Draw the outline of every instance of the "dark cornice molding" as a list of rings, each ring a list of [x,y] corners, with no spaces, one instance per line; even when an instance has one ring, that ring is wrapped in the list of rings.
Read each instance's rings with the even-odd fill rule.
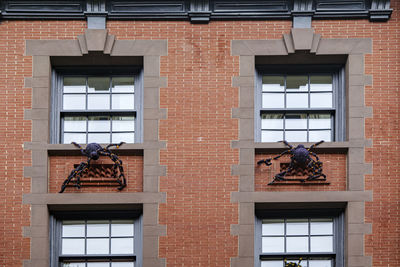
[[[357,0],[351,1],[329,0],[273,0],[269,1],[253,0],[240,1],[236,0],[140,0],[71,0],[67,1],[57,0],[52,1],[30,0],[3,0],[0,4],[0,18],[5,19],[85,19],[89,16],[94,16],[98,14],[104,15],[109,19],[122,20],[126,19],[147,20],[189,20],[193,23],[206,23],[211,20],[260,19],[292,19],[299,16],[310,17],[316,19],[350,19],[367,18],[373,21],[387,21],[391,15],[390,0]]]

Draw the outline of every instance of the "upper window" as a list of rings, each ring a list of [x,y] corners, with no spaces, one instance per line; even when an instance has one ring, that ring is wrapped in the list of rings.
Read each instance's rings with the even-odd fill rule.
[[[301,66],[296,65],[296,68],[288,67],[284,69],[281,67],[262,67],[258,69],[256,97],[256,124],[258,129],[256,132],[256,140],[263,142],[273,142],[285,140],[291,142],[316,142],[322,140],[329,142],[343,140],[344,136],[344,97],[342,76],[340,67],[331,66],[327,67],[321,66],[317,67]]]
[[[120,72],[108,73],[99,72],[87,75],[77,74],[66,72],[60,72],[56,74],[57,80],[53,93],[53,99],[55,112],[53,112],[54,120],[52,139],[53,143],[61,143],[68,144],[72,142],[83,143],[118,143],[123,141],[127,143],[131,143],[140,142],[141,95],[140,84],[140,77],[137,72],[124,73]]]
[[[53,253],[53,262],[52,266],[71,267],[136,267],[140,266],[141,238],[141,218],[135,216],[130,218],[126,216],[120,217],[112,215],[96,213],[86,213],[86,216],[82,213],[65,213],[56,216],[53,220],[52,243]]]
[[[306,267],[334,267],[343,266],[343,218],[342,214],[336,211],[332,212],[311,212],[303,211],[303,215],[300,211],[285,211],[284,213],[270,212],[256,218],[256,254],[258,264],[255,266],[268,267],[285,267],[285,262],[293,262],[297,263],[301,260],[301,266]]]

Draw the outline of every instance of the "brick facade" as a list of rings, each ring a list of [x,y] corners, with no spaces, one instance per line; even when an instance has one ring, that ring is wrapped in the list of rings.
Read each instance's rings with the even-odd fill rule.
[[[339,194],[354,192],[339,200],[347,199],[350,208],[361,205],[362,222],[349,222],[349,227],[360,225],[360,234],[354,229],[348,230],[353,234],[347,246],[353,256],[348,259],[346,266],[396,266],[400,264],[400,205],[399,161],[400,126],[400,45],[399,1],[392,1],[393,14],[387,22],[370,22],[366,20],[312,20],[313,31],[324,40],[351,39],[372,40],[372,51],[360,53],[364,69],[350,85],[363,88],[359,101],[365,101],[359,108],[353,107],[354,118],[360,118],[365,126],[362,138],[357,138],[340,148],[340,153],[332,152],[328,145],[321,155],[330,184],[308,186],[294,185],[269,187],[266,180],[274,174],[264,166],[257,166],[255,162],[275,153],[255,151],[253,144],[244,147],[247,131],[253,136],[253,129],[246,128],[246,114],[243,73],[246,60],[252,60],[250,55],[240,55],[234,51],[233,40],[282,40],[284,34],[290,34],[292,25],[291,21],[255,20],[212,21],[208,24],[194,24],[184,21],[107,21],[108,36],[114,35],[117,41],[127,40],[167,41],[167,53],[143,53],[134,56],[143,56],[149,91],[154,87],[156,107],[148,105],[144,110],[145,128],[157,121],[154,140],[144,140],[143,155],[122,155],[129,186],[120,193],[114,188],[69,188],[59,200],[54,196],[73,165],[85,159],[75,155],[54,155],[35,148],[35,131],[32,121],[41,113],[33,108],[48,100],[33,92],[47,87],[38,85],[40,81],[28,78],[45,76],[33,66],[43,58],[28,50],[26,40],[75,40],[86,32],[86,22],[75,20],[68,21],[46,20],[0,20],[0,93],[2,97],[0,104],[0,145],[3,151],[1,155],[0,203],[2,207],[0,215],[0,266],[41,266],[33,254],[48,253],[30,244],[33,238],[46,231],[35,224],[46,212],[47,206],[82,195],[89,200],[92,193],[111,193],[113,198],[122,194],[120,203],[131,196],[143,205],[144,216],[154,215],[153,221],[145,225],[149,238],[144,245],[144,266],[204,266],[208,267],[235,266],[247,267],[245,259],[252,259],[252,249],[247,250],[241,245],[253,242],[246,237],[254,235],[251,228],[246,228],[244,209],[254,210],[254,204],[276,195],[256,195],[266,192],[280,193],[305,191],[320,197],[326,191]],[[44,192],[38,192],[31,184],[34,179],[48,174],[49,181]],[[355,185],[347,179],[358,174],[347,168],[351,166],[360,166],[361,185]],[[360,251],[351,251],[351,243],[364,244]],[[249,178],[254,180],[253,188],[244,188]],[[159,58],[159,65],[149,66],[152,58]],[[365,143],[355,148],[351,147],[360,140]],[[44,129],[40,134],[47,137],[49,133]],[[39,237],[40,242],[49,242],[45,238]],[[102,196],[97,194],[92,204]],[[350,219],[360,214],[348,214]],[[161,199],[149,200],[152,195]],[[364,197],[370,191],[372,198]],[[327,199],[337,196],[326,194]],[[120,49],[115,42],[113,49]],[[355,57],[350,51],[346,56]],[[44,158],[47,165],[41,165]],[[48,250],[48,244],[41,249]]]

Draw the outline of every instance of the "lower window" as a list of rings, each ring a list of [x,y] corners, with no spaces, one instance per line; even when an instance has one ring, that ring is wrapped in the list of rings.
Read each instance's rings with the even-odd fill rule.
[[[71,267],[137,267],[141,266],[141,217],[137,214],[125,214],[113,212],[81,212],[67,213],[66,212],[54,214],[52,221],[52,246],[53,254],[52,266]]]
[[[299,264],[303,267],[333,267],[343,266],[343,217],[341,211],[314,211],[288,210],[281,212],[275,211],[264,212],[259,212],[256,221],[256,266],[267,267],[285,267],[286,263],[295,263]]]

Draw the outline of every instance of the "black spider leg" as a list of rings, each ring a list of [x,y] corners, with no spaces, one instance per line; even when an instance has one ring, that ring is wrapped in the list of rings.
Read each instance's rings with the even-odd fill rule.
[[[315,147],[325,142],[323,141],[325,140],[322,140],[310,146],[311,147],[306,150],[310,151],[311,150]]]
[[[82,155],[87,156],[88,156],[84,149],[78,144],[75,142],[70,143],[74,145],[81,151]]]
[[[117,148],[118,148],[122,145],[126,143],[125,142],[121,142],[118,144],[111,144],[107,145],[107,147],[103,150],[106,151],[107,151],[111,153],[109,150],[109,148],[115,146]]]
[[[113,169],[113,175],[116,179],[117,182],[119,183],[120,187],[118,187],[118,190],[122,190],[125,186],[126,188],[126,179],[124,174],[124,170],[122,165],[122,161],[119,159],[117,155],[112,152],[107,148],[104,148],[103,151],[99,151],[99,154],[106,156],[107,156],[114,162]],[[117,179],[117,175],[117,174],[119,170],[119,175]],[[119,146],[120,145],[116,146],[119,147]],[[108,147],[111,145],[107,146]]]
[[[281,140],[283,141],[279,141],[281,142],[285,144],[285,145],[291,149],[293,149],[293,146],[289,144],[286,140]]]
[[[286,180],[285,178],[286,174],[291,172],[294,168],[294,161],[292,156],[291,159],[291,160],[287,169],[275,175],[275,176],[272,182],[269,183],[269,185],[270,185],[277,181],[282,181]],[[284,155],[284,154],[289,153],[290,153],[291,150],[286,150],[288,151],[283,152],[278,156],[272,159],[277,159]]]
[[[308,165],[307,166],[310,170],[311,168],[312,174],[306,179],[309,180],[315,180],[320,177],[322,176],[324,181],[325,179],[326,181],[326,175],[322,173],[322,163],[319,159],[319,158],[314,152],[310,152],[311,155],[315,157],[316,160],[311,159]]]
[[[279,155],[275,157],[263,160],[258,161],[257,164],[259,165],[263,163],[265,163],[267,167],[268,166],[272,165],[271,161],[273,160],[277,160],[278,159],[284,155],[286,154],[290,154],[292,151],[292,149],[289,150],[286,150]]]
[[[85,172],[90,164],[91,159],[90,158],[86,161],[88,162],[81,162],[80,165],[73,170],[71,172],[67,179],[63,182],[61,189],[59,192],[59,193],[63,193],[65,189],[72,179],[74,178],[78,179],[76,181],[76,186],[79,190],[81,186],[80,183],[80,178],[83,172]]]

